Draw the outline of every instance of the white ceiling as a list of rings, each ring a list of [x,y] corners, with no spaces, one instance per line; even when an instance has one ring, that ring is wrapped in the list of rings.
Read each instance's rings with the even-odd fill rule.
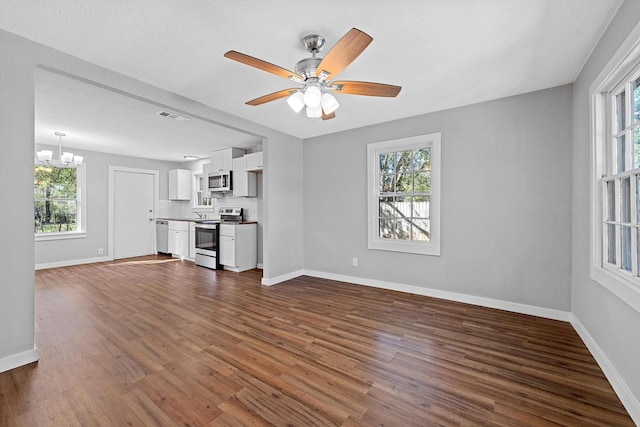
[[[237,0],[129,0],[58,0],[50,3],[37,0],[0,0],[0,24],[1,28],[218,109],[301,138],[306,138],[565,84],[573,82],[623,0],[326,0],[322,2]],[[182,155],[211,150],[206,141],[218,132],[228,132],[222,137],[237,146],[256,143],[256,138],[197,120],[160,125],[157,117],[142,119],[139,115],[150,106],[96,87],[79,90],[79,82],[53,83],[44,81],[39,89],[37,135],[49,135],[56,130],[74,134],[83,135],[76,142],[98,150],[119,138],[123,142],[123,154],[140,155],[154,147],[165,159],[182,160]],[[317,33],[326,37],[326,52],[353,26],[373,36],[373,43],[338,77],[342,80],[361,80],[399,85],[404,88],[396,99],[337,94],[340,105],[335,119],[324,121],[294,114],[283,99],[256,107],[243,104],[250,99],[296,85],[289,81],[222,57],[227,50],[236,50],[292,70],[298,60],[309,56],[300,40],[306,34]],[[103,121],[106,112],[121,114],[113,105],[122,101],[125,116]],[[69,110],[66,119],[56,114],[53,105],[63,104]],[[150,128],[156,131],[152,139],[143,137]],[[178,125],[185,125],[186,133],[183,139]],[[71,119],[74,108],[83,112]]]

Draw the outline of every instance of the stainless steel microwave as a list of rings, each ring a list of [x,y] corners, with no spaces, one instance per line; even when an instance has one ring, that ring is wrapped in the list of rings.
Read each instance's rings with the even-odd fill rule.
[[[219,192],[227,192],[232,190],[232,171],[223,171],[219,172],[212,172],[207,175],[207,189],[212,192],[216,191]]]

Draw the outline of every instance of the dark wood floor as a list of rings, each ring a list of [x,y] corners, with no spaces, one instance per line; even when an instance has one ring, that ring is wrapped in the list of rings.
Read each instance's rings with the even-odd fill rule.
[[[42,359],[37,363],[0,374],[0,426],[318,426],[489,426],[630,426],[634,425],[587,349],[569,324],[430,298],[307,277],[302,277],[270,288],[259,285],[260,270],[238,274],[211,270],[164,257],[151,257],[40,271],[36,272],[36,341]]]

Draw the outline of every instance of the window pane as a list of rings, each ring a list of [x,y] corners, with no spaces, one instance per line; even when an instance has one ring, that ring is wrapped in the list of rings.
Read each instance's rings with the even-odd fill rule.
[[[379,217],[395,217],[396,215],[393,204],[394,198],[392,197],[379,197]]]
[[[380,169],[381,173],[391,174],[395,172],[395,168],[394,153],[385,153],[379,155],[380,165]]]
[[[639,224],[640,222],[640,176],[636,176],[636,193],[637,191],[636,198],[636,220]]]
[[[607,235],[608,245],[607,252],[608,254],[607,259],[609,263],[616,264],[616,244],[615,225],[607,224]]]
[[[428,219],[413,218],[412,223],[412,240],[427,242],[430,240],[430,223]]]
[[[399,240],[411,240],[411,222],[406,219],[398,219],[395,224],[395,238]]]
[[[622,172],[626,171],[626,163],[627,153],[625,135],[623,135],[616,139],[617,149],[617,156],[616,160],[617,164],[617,172]]]
[[[413,155],[413,171],[428,171],[431,169],[431,165],[430,148],[422,148],[424,149],[414,150]]]
[[[633,136],[634,160],[634,168],[636,168],[640,167],[640,128],[635,128],[633,131]]]
[[[398,174],[404,174],[409,171],[411,171],[412,161],[412,151],[405,151],[396,153],[396,170]]]
[[[627,271],[631,271],[632,267],[631,258],[632,255],[631,250],[631,227],[626,227],[622,226],[621,229],[621,252],[622,256],[621,261],[621,268]]]
[[[620,203],[621,215],[620,222],[626,223],[630,222],[631,214],[631,202],[630,197],[631,193],[630,186],[630,178],[626,178],[621,180],[621,190]]]
[[[633,121],[634,123],[640,120],[640,77],[633,84],[633,98],[632,102],[633,106]]]
[[[382,193],[392,193],[394,192],[395,180],[395,175],[382,175],[381,178],[380,187],[379,191]]]
[[[636,249],[637,265],[640,266],[640,229],[636,229],[637,237],[637,245]],[[636,273],[639,277],[640,275],[640,268],[639,268],[637,273]]]
[[[413,173],[409,172],[398,175],[397,182],[397,192],[408,193],[413,192]]]
[[[608,181],[607,184],[607,215],[606,220],[611,221],[615,221],[615,181]]]
[[[429,218],[429,196],[418,196],[413,198],[413,203],[412,214],[411,216],[415,218]]]
[[[626,114],[625,91],[616,96],[616,109],[615,114],[616,118],[615,118],[617,129],[616,127],[615,133],[619,133],[626,128]]]
[[[391,239],[394,238],[394,225],[395,219],[391,218],[381,218],[379,221],[379,237]]]
[[[419,193],[431,193],[431,172],[417,172],[414,176],[414,192]]]

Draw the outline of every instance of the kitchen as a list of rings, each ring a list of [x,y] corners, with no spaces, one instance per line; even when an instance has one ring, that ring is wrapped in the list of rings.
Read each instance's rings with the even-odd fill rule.
[[[86,176],[83,234],[64,239],[36,238],[35,269],[104,261],[156,252],[155,220],[159,218],[180,219],[189,227],[189,219],[196,219],[200,215],[207,219],[218,219],[221,207],[242,207],[243,220],[254,222],[255,231],[249,252],[253,254],[250,268],[263,268],[263,189],[262,152],[266,139],[257,135],[222,126],[198,114],[196,108],[186,114],[184,108],[171,107],[45,70],[37,70],[36,78],[36,150],[47,148],[57,151],[53,129],[68,131],[62,143],[65,148],[84,155]],[[114,208],[111,194],[114,186],[109,174],[112,169],[126,171],[156,171],[157,175],[152,216],[145,216],[145,221],[153,219],[152,227],[127,227],[128,233],[145,229],[152,243],[141,253],[132,254],[122,249],[137,238],[132,234],[118,240],[117,212],[121,210],[126,221],[130,220],[129,206]],[[212,193],[206,188],[205,179],[216,161],[212,153],[227,150],[233,154],[215,169],[232,170],[234,187]],[[189,238],[195,243],[195,230],[192,224],[183,239],[184,251],[173,249],[173,254],[190,261],[196,260]],[[159,113],[181,111],[181,116],[175,118]]]
[[[161,203],[156,222],[156,252],[167,253],[179,258],[193,261],[198,265],[214,269],[224,269],[239,272],[263,266],[258,262],[259,244],[258,232],[263,164],[262,152],[245,153],[242,149],[228,148],[212,152],[211,163],[203,163],[202,168],[197,170],[179,169],[169,170],[169,197],[166,203]],[[229,203],[242,206],[228,207]]]

